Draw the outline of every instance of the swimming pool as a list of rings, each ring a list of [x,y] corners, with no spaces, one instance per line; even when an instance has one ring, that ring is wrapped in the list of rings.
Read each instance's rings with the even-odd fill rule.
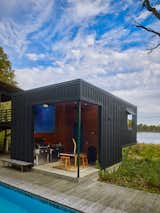
[[[11,188],[4,184],[0,184],[0,212],[7,213],[51,213],[74,213],[79,212],[62,206],[58,204],[55,204],[43,201],[42,199],[38,199],[37,197],[27,195],[27,194]]]

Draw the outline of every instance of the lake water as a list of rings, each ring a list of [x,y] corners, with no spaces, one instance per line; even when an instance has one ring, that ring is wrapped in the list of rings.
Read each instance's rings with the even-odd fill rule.
[[[150,143],[155,144],[160,144],[160,133],[146,132],[138,132],[137,135],[137,140],[138,142],[142,142],[148,144]]]

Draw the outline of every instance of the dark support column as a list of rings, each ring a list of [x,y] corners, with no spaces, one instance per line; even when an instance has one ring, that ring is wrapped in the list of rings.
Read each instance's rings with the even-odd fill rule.
[[[78,135],[77,140],[77,147],[78,161],[77,177],[78,179],[80,176],[80,146],[81,132],[81,103],[79,100],[78,105],[78,132],[77,137]]]
[[[3,153],[7,152],[6,151],[7,137],[7,129],[4,130],[4,134],[3,147]]]

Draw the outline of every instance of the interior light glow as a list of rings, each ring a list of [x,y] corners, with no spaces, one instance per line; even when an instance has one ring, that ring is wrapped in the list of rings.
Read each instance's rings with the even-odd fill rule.
[[[43,107],[47,108],[48,106],[48,104],[43,104]]]

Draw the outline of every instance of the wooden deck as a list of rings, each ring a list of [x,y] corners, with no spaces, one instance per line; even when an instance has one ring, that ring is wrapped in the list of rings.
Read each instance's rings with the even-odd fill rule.
[[[38,173],[34,171],[22,173],[13,169],[0,167],[0,180],[11,185],[22,189],[34,194],[39,195],[48,199],[71,207],[88,213],[120,213],[124,212],[133,213],[160,213],[160,195],[145,192],[113,185],[97,181],[97,175],[91,176],[86,181],[78,183],[64,179],[58,178],[56,177]]]
[[[76,168],[73,166],[69,167],[71,168],[66,170],[63,165],[61,165],[60,161],[58,161],[56,162],[49,163],[42,165],[34,166],[33,169],[40,173],[44,174],[53,175],[58,177],[65,178],[70,180],[77,181],[77,168]],[[97,174],[98,170],[95,166],[90,166],[90,165],[84,168],[81,165],[80,170],[80,181],[87,178],[89,176],[95,174]]]

